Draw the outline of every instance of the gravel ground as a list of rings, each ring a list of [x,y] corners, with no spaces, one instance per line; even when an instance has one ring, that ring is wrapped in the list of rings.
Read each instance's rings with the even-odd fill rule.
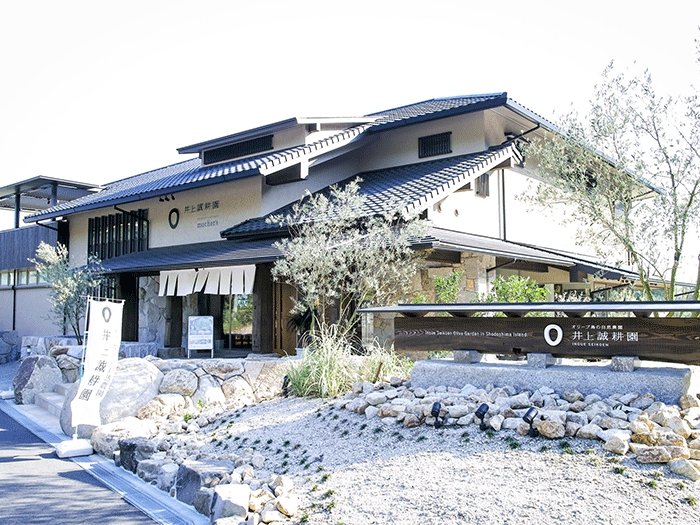
[[[509,430],[487,435],[475,425],[438,429],[424,426],[410,429],[373,420],[319,401],[294,398],[267,401],[226,414],[215,444],[235,453],[252,446],[266,457],[265,469],[291,476],[304,503],[302,514],[306,514],[309,524],[357,525],[370,524],[546,524],[553,523],[600,524],[695,524],[700,520],[700,484],[681,478],[658,466],[639,465],[634,459],[610,455],[602,450],[600,442],[576,439],[561,441],[523,437]],[[206,426],[201,432],[213,432]]]

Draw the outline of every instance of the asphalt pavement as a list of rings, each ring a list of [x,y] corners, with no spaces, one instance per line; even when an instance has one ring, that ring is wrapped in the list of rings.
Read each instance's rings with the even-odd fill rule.
[[[122,499],[119,495],[106,487],[74,462],[57,458],[53,447],[37,437],[4,413],[0,411],[0,510],[0,521],[3,525],[64,524],[137,525],[157,523]]]

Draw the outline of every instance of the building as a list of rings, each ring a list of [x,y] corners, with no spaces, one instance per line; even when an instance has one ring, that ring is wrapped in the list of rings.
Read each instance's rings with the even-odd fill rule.
[[[317,192],[360,175],[370,211],[390,199],[399,199],[410,213],[423,214],[434,226],[417,248],[429,250],[426,267],[414,281],[414,291],[433,298],[432,277],[463,270],[462,301],[486,289],[495,275],[525,274],[553,290],[581,289],[588,293],[630,276],[623,271],[598,265],[577,254],[574,240],[549,219],[526,213],[526,205],[517,198],[536,177],[528,171],[519,143],[528,136],[556,129],[550,123],[501,93],[430,100],[361,117],[341,118],[294,118],[177,149],[189,160],[108,184],[98,192],[39,210],[24,220],[36,224],[57,223],[67,231],[71,264],[82,265],[91,252],[101,258],[110,278],[111,295],[125,300],[124,340],[155,343],[162,349],[179,349],[187,345],[187,319],[193,315],[214,316],[217,348],[241,348],[263,353],[293,353],[297,335],[288,329],[287,318],[295,292],[289,286],[271,281],[270,270],[279,253],[273,243],[288,232],[271,227],[264,219],[297,201],[306,191]],[[377,319],[375,329],[390,332],[388,325]]]
[[[14,229],[0,231],[0,316],[0,331],[15,331],[22,335],[55,335],[60,331],[51,319],[51,309],[48,299],[49,289],[38,275],[30,259],[34,258],[39,244],[43,242],[54,245],[58,242],[68,244],[68,222],[51,220],[20,227],[22,214],[39,212],[99,191],[99,186],[61,179],[39,176],[0,188],[0,210],[12,211],[14,218]]]

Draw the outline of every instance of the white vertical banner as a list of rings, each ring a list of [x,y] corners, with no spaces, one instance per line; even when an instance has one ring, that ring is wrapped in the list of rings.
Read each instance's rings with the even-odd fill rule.
[[[116,370],[121,340],[123,302],[116,302],[89,298],[88,303],[88,325],[86,335],[86,343],[83,372],[76,397],[71,403],[72,417],[72,427],[81,424],[97,426],[102,425],[99,410],[100,402],[104,397]]]

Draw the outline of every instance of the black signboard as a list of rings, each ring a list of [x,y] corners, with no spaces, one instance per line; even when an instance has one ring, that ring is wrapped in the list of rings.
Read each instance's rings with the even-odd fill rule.
[[[508,354],[549,353],[556,357],[605,358],[621,355],[637,356],[641,359],[681,363],[691,365],[700,365],[700,318],[582,317],[578,318],[548,317],[396,317],[395,322],[395,350],[475,350],[486,353]]]

